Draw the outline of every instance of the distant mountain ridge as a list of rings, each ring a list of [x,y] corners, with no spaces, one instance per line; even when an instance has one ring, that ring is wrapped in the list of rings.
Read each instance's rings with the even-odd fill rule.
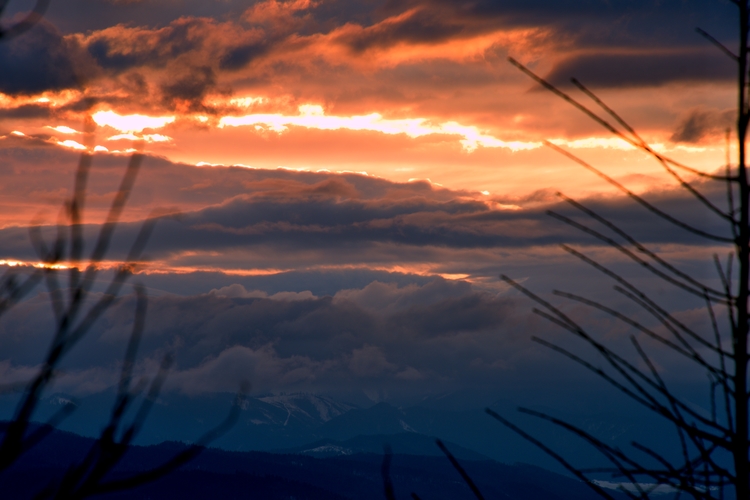
[[[242,416],[254,425],[280,425],[285,426],[289,425],[291,420],[297,421],[302,425],[317,426],[329,421],[334,418],[344,414],[355,408],[354,406],[346,403],[339,403],[321,396],[309,393],[298,393],[294,394],[270,395],[246,399],[243,403],[242,409],[247,413]]]
[[[351,440],[365,436],[397,436],[405,453],[413,445],[420,455],[435,454],[434,436],[469,451],[504,463],[524,462],[562,473],[566,473],[556,462],[490,417],[480,409],[450,411],[422,406],[399,408],[383,402],[364,407],[318,394],[294,393],[290,394],[266,394],[248,398],[242,405],[238,423],[227,435],[215,442],[213,446],[232,451],[262,451],[291,450],[298,452],[322,446],[331,446],[319,456],[332,456],[337,453],[333,446],[354,453],[381,451],[383,442],[374,437],[368,442]],[[136,444],[149,445],[170,441],[191,442],[224,419],[235,399],[233,394],[211,394],[192,396],[167,392],[157,399]],[[610,413],[563,416],[593,432],[597,432],[613,446],[627,447],[636,436],[659,447],[663,441],[662,437],[672,431],[651,423],[640,415],[625,414],[614,411]],[[64,394],[55,394],[42,400],[35,418],[42,422],[60,408],[60,404],[73,400],[78,407],[72,416],[61,425],[61,429],[85,436],[96,436],[109,417],[115,393],[108,391],[78,399]],[[526,417],[519,417],[514,407],[495,405],[493,409],[516,421],[554,449],[565,449],[573,456],[597,465],[604,465],[601,458],[585,443],[551,425]],[[7,395],[0,395],[0,419],[10,418],[14,409],[13,399]],[[418,436],[409,446],[407,433]]]
[[[321,458],[362,454],[382,454],[385,446],[389,447],[394,454],[425,456],[444,456],[436,444],[436,438],[410,432],[405,433],[373,435],[361,435],[342,441],[331,439],[324,439],[296,448],[281,450],[275,450],[276,453],[289,454],[299,454]],[[486,456],[450,442],[444,443],[457,459],[478,461],[491,460]]]
[[[157,481],[129,490],[96,497],[107,499],[153,498],[186,500],[212,498],[227,500],[252,497],[267,500],[345,500],[379,500],[384,498],[381,472],[382,454],[355,454],[330,458],[317,458],[295,454],[275,454],[259,452],[233,452],[207,448],[193,461]],[[504,465],[491,460],[463,460],[462,464],[482,491],[486,500],[594,500],[600,497],[584,483],[528,465]],[[5,498],[17,500],[31,499],[43,488],[60,477],[68,466],[81,460],[93,443],[91,439],[56,430],[0,475],[0,490]],[[390,473],[398,498],[408,498],[412,491],[429,500],[456,500],[473,498],[472,493],[445,457],[428,457],[395,453]],[[112,478],[125,478],[137,472],[152,468],[164,462],[185,448],[186,444],[170,442],[158,445],[131,447],[113,473]],[[612,490],[613,499],[624,500],[624,496]]]

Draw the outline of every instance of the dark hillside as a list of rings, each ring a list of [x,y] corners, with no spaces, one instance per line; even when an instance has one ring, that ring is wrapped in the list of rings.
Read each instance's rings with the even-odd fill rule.
[[[379,500],[383,498],[381,471],[382,456],[374,453],[324,458],[316,458],[302,455],[255,452],[231,452],[207,448],[202,454],[179,470],[155,482],[126,491],[102,496],[101,498],[178,499],[233,498],[292,499],[346,499]],[[525,465],[506,465],[490,460],[463,460],[463,464],[488,499],[519,500],[593,500],[599,498],[586,484],[534,467]],[[92,443],[91,439],[55,430],[48,438],[27,453],[9,470],[0,475],[0,490],[5,498],[23,499],[30,498],[61,476],[67,466],[80,460]],[[472,494],[445,457],[396,454],[393,458],[391,474],[398,498],[407,498],[414,491],[423,499],[442,500],[471,499]],[[153,446],[132,446],[113,476],[123,478],[134,472],[151,468],[167,460],[187,445],[171,442]]]

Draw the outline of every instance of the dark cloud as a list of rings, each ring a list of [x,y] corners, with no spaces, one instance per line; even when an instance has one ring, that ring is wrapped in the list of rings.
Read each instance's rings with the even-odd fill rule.
[[[209,17],[181,17],[160,28],[126,26],[121,23],[93,33],[70,35],[70,39],[75,40],[83,46],[100,72],[111,80],[110,84],[129,93],[131,97],[112,104],[144,106],[148,108],[187,109],[211,112],[212,108],[202,103],[208,93],[220,94],[229,92],[228,86],[220,84],[219,71],[242,68],[254,54],[248,47],[264,47],[271,44],[264,39],[262,31],[251,29],[232,21],[217,21]],[[106,78],[99,83],[106,84]]]
[[[598,2],[531,0],[513,0],[501,2],[490,0],[475,0],[463,2],[455,2],[451,0],[411,0],[406,2],[388,1],[383,11],[392,16],[412,8],[424,9],[442,17],[474,28],[492,25],[498,28],[523,27],[539,27],[552,28],[556,39],[565,44],[578,46],[660,47],[701,46],[701,39],[694,33],[694,26],[699,25],[724,42],[734,36],[732,16],[736,13],[730,4],[715,6],[692,1],[669,0],[660,2],[632,2],[625,0]]]
[[[52,2],[45,16],[67,33],[84,32],[91,30],[101,30],[119,24],[138,26],[162,27],[181,17],[213,17],[217,18],[236,17],[258,0],[232,0],[231,2],[194,0],[179,0],[166,2],[158,0],[145,0],[134,2],[115,2],[107,0],[73,0],[64,3]]]
[[[26,118],[44,118],[48,117],[52,114],[52,110],[50,110],[49,106],[38,104],[26,104],[13,108],[6,108],[0,109],[0,117],[5,118],[21,119]]]
[[[238,70],[269,51],[302,26],[294,23],[278,25],[285,19],[299,19],[281,7],[285,3],[260,2],[247,12],[245,16],[234,17],[229,20],[219,21],[212,17],[179,17],[162,27],[154,28],[136,27],[120,24],[100,30],[82,38],[87,50],[102,68],[113,73],[118,73],[133,69],[153,68],[170,70],[173,65],[211,66],[215,69],[228,70]],[[259,15],[258,11],[262,12],[261,19],[255,19]]]
[[[509,312],[507,308],[497,303],[488,295],[472,294],[459,297],[440,300],[433,304],[411,307],[407,310],[396,314],[390,320],[392,329],[412,335],[419,332],[427,332],[431,335],[444,335],[454,332],[482,330],[496,328],[502,325]]]
[[[476,35],[476,32],[470,31],[468,26],[459,22],[455,22],[451,17],[442,17],[439,12],[425,10],[419,10],[409,15],[395,20],[388,20],[341,37],[340,41],[348,46],[355,52],[362,52],[372,48],[386,48],[402,42],[413,43],[433,43],[469,34]]]
[[[182,295],[195,295],[236,285],[247,291],[260,290],[270,296],[288,291],[300,293],[308,291],[315,296],[334,295],[342,289],[360,289],[375,281],[392,284],[399,287],[410,285],[424,285],[434,278],[412,274],[365,269],[362,269],[336,269],[316,271],[293,271],[263,275],[229,275],[218,271],[169,274],[143,274],[138,277],[152,294],[160,295],[164,293]]]
[[[219,88],[295,88],[307,98],[331,103],[352,101],[350,95],[381,102],[380,96],[399,103],[433,100],[436,95],[496,83],[511,71],[504,61],[506,50],[522,50],[536,59],[545,47],[561,53],[587,53],[560,62],[549,76],[561,82],[573,74],[594,86],[658,85],[678,81],[723,81],[732,70],[719,62],[722,56],[692,30],[697,23],[731,45],[730,9],[708,8],[689,2],[550,2],[546,1],[520,2],[420,0],[382,3],[369,0],[310,3],[272,1],[208,2],[203,5],[191,0],[162,3],[147,1],[119,5],[109,2],[75,0],[64,13],[53,6],[48,18],[70,32],[65,41],[81,45],[94,66],[85,72],[106,77],[96,83],[131,93],[119,106],[181,109],[166,86],[176,87],[175,92],[199,97],[188,99],[190,109],[212,112],[200,99]],[[379,62],[375,72],[362,72],[363,55],[373,48],[386,53],[398,45],[424,46],[475,37],[490,32],[501,39],[476,61],[451,65],[432,54],[425,60],[398,61],[394,64]],[[213,76],[207,80],[202,72],[195,73],[195,83],[185,76],[185,68],[210,68]],[[514,38],[513,30],[534,28],[534,33]],[[348,56],[341,53],[341,44],[348,48]],[[80,13],[80,19],[71,19],[71,12]],[[706,56],[695,47],[708,48]]]
[[[164,100],[169,103],[173,103],[178,100],[191,102],[196,106],[200,104],[208,92],[216,88],[216,77],[212,68],[204,66],[204,67],[193,68],[183,76],[172,81],[162,84],[161,89],[162,95]]]
[[[434,187],[426,182],[396,183],[360,175],[233,168],[205,169],[149,159],[134,194],[134,203],[141,206],[141,213],[149,214],[148,206],[158,199],[163,205],[176,204],[195,207],[184,211],[178,220],[167,219],[158,223],[159,230],[151,237],[147,251],[150,258],[181,266],[289,269],[320,265],[374,266],[382,264],[461,262],[470,267],[482,264],[489,257],[469,256],[470,252],[517,251],[524,248],[555,246],[561,243],[596,244],[592,237],[550,218],[545,210],[552,209],[581,222],[592,223],[565,202],[532,202],[518,210],[499,209],[464,193]],[[709,243],[654,217],[650,224],[642,224],[647,213],[638,205],[621,197],[584,199],[583,203],[645,243],[701,245]],[[721,227],[698,203],[677,190],[647,192],[646,197],[661,209],[704,230],[721,235]],[[123,158],[104,156],[97,164],[104,175],[91,183],[91,198],[104,207],[123,167]],[[24,227],[10,227],[0,230],[0,258],[35,259]],[[116,232],[111,257],[122,259],[139,229],[140,222],[123,223]],[[723,190],[703,183],[699,187],[720,206],[725,203]],[[10,196],[24,196],[13,187],[22,181],[10,175],[6,190]],[[43,192],[44,184],[29,183],[25,189],[34,186],[35,193]],[[86,232],[92,239],[97,226],[89,225]],[[35,172],[46,171],[41,164],[31,169]],[[50,238],[55,228],[47,227],[44,231]]]
[[[276,246],[280,249],[327,250],[342,257],[356,248],[355,261],[376,250],[371,245],[393,245],[397,247],[431,247],[462,249],[518,248],[528,246],[557,244],[564,242],[591,242],[588,237],[562,224],[553,224],[544,211],[548,207],[520,210],[493,210],[483,203],[471,200],[438,201],[427,198],[408,198],[399,200],[335,198],[314,196],[282,199],[266,199],[257,195],[240,197],[220,206],[185,215],[180,223],[165,222],[159,234],[154,237],[151,248],[156,253],[190,249],[201,250]],[[648,227],[643,227],[643,208],[622,201],[590,200],[586,204],[644,241],[699,244],[699,240],[657,220]],[[684,197],[672,194],[652,197],[659,206],[693,222],[704,229],[718,231],[705,216],[701,216],[697,204]],[[566,205],[550,207],[574,218],[581,219],[580,214]]]
[[[655,86],[683,82],[729,82],[736,78],[734,65],[729,59],[709,50],[701,50],[687,53],[639,53],[627,54],[609,53],[585,54],[569,58],[557,64],[546,77],[548,81],[561,86],[570,86],[570,78],[575,78],[592,88]]]
[[[80,99],[74,100],[62,105],[54,106],[50,106],[49,103],[25,103],[15,106],[11,106],[0,108],[0,118],[12,119],[16,120],[35,119],[66,118],[66,115],[71,112],[76,113],[84,112],[90,110],[93,106],[106,100],[107,99],[96,99],[85,97]],[[14,127],[21,125],[18,121]]]
[[[566,361],[529,342],[530,335],[543,335],[567,346],[569,340],[544,321],[531,315],[528,300],[515,294],[495,294],[476,290],[469,283],[436,278],[421,285],[373,282],[363,288],[342,290],[331,296],[318,297],[308,293],[279,293],[272,295],[234,285],[205,294],[182,297],[170,295],[149,298],[146,330],[140,345],[137,373],[153,373],[163,353],[174,353],[176,364],[165,387],[190,394],[233,390],[239,380],[250,380],[256,392],[279,391],[373,390],[409,394],[413,399],[458,388],[531,389],[537,377],[557,374],[557,385],[577,376],[564,368]],[[132,327],[134,302],[132,296],[117,302],[66,359],[57,386],[76,393],[97,392],[116,382],[116,369]],[[12,359],[12,365],[0,366],[7,373],[20,372],[39,361],[39,346],[49,341],[52,322],[47,295],[41,293],[17,306],[0,321],[0,340],[4,346],[2,362]],[[607,333],[607,343],[626,349],[629,330],[603,316],[571,309],[569,315]],[[664,363],[665,375],[690,378],[689,374],[668,371],[674,364]],[[693,316],[679,316],[690,325],[706,327]]]
[[[210,19],[190,18],[179,18],[163,28],[157,29],[134,29],[119,25],[97,32],[85,39],[85,46],[96,62],[103,68],[118,73],[132,68],[151,67],[163,67],[182,55],[202,49],[209,31],[216,28]]]
[[[5,43],[0,44],[0,92],[13,95],[18,94],[32,94],[50,90],[60,90],[77,86],[78,82],[76,63],[74,44],[64,39],[50,23],[41,22],[28,32]]]
[[[351,389],[377,381],[390,385],[409,383],[424,386],[444,378],[464,378],[465,367],[484,359],[483,372],[500,358],[505,358],[509,367],[515,352],[530,348],[518,331],[527,312],[515,313],[518,299],[496,297],[472,290],[468,284],[436,279],[422,286],[412,285],[403,287],[375,282],[361,290],[350,290],[340,295],[293,300],[286,297],[231,298],[215,293],[189,297],[166,296],[150,298],[146,330],[140,348],[141,369],[148,369],[167,349],[174,352],[177,364],[169,382],[171,388],[190,393],[231,389],[242,378],[251,379],[257,391],[338,385],[349,378]],[[74,372],[84,367],[106,369],[116,364],[132,327],[132,298],[121,302],[109,311],[66,363],[66,370]],[[42,294],[15,308],[0,324],[0,336],[6,348],[3,353],[19,365],[34,364],[39,355],[38,346],[47,338],[51,322],[46,295]],[[363,295],[379,295],[379,303],[362,302]],[[465,343],[467,335],[475,337],[474,342]],[[461,320],[478,317],[468,322]]]
[[[147,255],[165,264],[212,270],[181,275],[135,275],[160,294],[151,298],[138,371],[151,374],[163,353],[173,351],[178,359],[169,388],[187,392],[234,390],[238,380],[249,378],[258,390],[323,389],[327,387],[408,388],[437,392],[460,385],[534,388],[526,377],[555,367],[527,341],[528,335],[552,331],[528,313],[529,303],[504,289],[496,276],[503,271],[538,289],[552,282],[581,287],[601,298],[589,275],[550,249],[562,242],[578,244],[616,266],[622,264],[588,236],[552,221],[544,212],[548,207],[577,218],[572,208],[542,199],[514,211],[495,209],[505,199],[478,201],[476,194],[437,188],[426,182],[398,183],[359,175],[222,168],[201,169],[147,157],[133,196],[134,212],[118,227],[110,258],[122,257],[147,213],[156,205],[184,207],[181,219],[161,221],[148,246]],[[145,1],[131,7],[155,10],[153,18],[92,35],[87,49],[104,71],[130,83],[135,92],[144,93],[153,76],[167,102],[200,100],[219,78],[218,65],[235,70],[263,56],[255,35],[240,40],[211,20],[175,20],[163,12],[186,3]],[[442,19],[424,10],[389,25],[370,3],[366,14],[345,10],[323,29],[330,31],[355,18],[367,35],[351,42],[353,48],[389,47],[399,43],[434,43],[495,26],[538,26],[543,19],[561,36],[576,34],[570,17],[587,11],[589,27],[574,37],[604,40],[614,28],[595,13],[614,5],[613,17],[621,19],[626,3],[597,4],[585,2],[487,2],[400,4],[395,16],[412,6],[440,7]],[[48,198],[52,221],[68,191],[60,185],[60,178],[70,181],[76,155],[50,155],[20,146],[1,150],[3,209],[7,213]],[[90,392],[116,380],[117,366],[132,325],[133,300],[120,300],[65,363],[68,374],[75,379],[68,387]],[[29,298],[0,322],[1,361],[28,376],[48,341],[52,323],[46,295]],[[704,251],[703,243],[664,224],[646,224],[643,209],[616,196],[582,201],[644,241],[677,251],[678,263],[703,273],[692,252]],[[87,194],[87,222],[106,209],[127,160],[124,156],[97,155]],[[647,193],[648,198],[667,211],[713,232],[722,230],[698,205],[679,193],[666,190]],[[0,229],[0,258],[37,259],[22,225]],[[409,275],[409,265],[425,272],[470,273],[487,279],[477,284]],[[445,88],[480,80],[448,63],[438,76]],[[570,313],[594,322],[609,339],[624,337],[625,330],[603,318],[574,309]],[[592,82],[585,73],[574,75],[593,85],[652,85],[658,78],[634,82],[616,73]],[[704,118],[686,119],[681,135],[685,140],[707,133]],[[671,67],[656,75],[665,82],[689,81],[694,70]],[[242,270],[301,269],[267,278],[242,276]],[[568,60],[570,67],[592,70],[603,58]],[[647,44],[627,30],[610,45]],[[337,278],[304,268],[318,265],[337,269]],[[214,16],[226,2],[201,2]],[[712,199],[722,200],[723,192],[699,183]],[[381,269],[396,265],[405,269],[397,278]],[[89,250],[97,225],[86,226]],[[93,19],[100,3],[88,2],[95,7],[81,17]],[[188,1],[192,15],[199,15],[201,6]],[[694,307],[691,302],[674,300],[678,308]],[[213,32],[215,46],[203,45]],[[412,79],[430,79],[429,70]],[[109,20],[104,28],[129,20]],[[186,76],[184,68],[204,68]],[[44,227],[45,236],[52,236],[54,228]],[[336,82],[325,73],[324,85]],[[179,285],[190,281],[189,292]]]
[[[430,8],[444,11],[449,10],[455,13],[456,17],[461,17],[466,19],[509,18],[524,19],[529,20],[534,19],[536,23],[558,19],[567,15],[576,17],[588,14],[595,14],[612,13],[619,15],[636,10],[646,9],[653,10],[651,5],[641,5],[637,6],[628,1],[617,1],[604,5],[593,2],[580,2],[573,0],[566,0],[555,2],[544,0],[511,0],[500,3],[490,0],[470,0],[459,4],[450,0],[409,0],[405,2],[389,0],[382,10],[392,15],[409,8]]]
[[[413,0],[405,2],[389,1],[379,12],[387,18],[367,27],[350,41],[352,48],[361,50],[374,46],[387,47],[399,42],[418,43],[434,43],[494,31],[499,31],[517,28],[539,28],[552,30],[552,36],[568,46],[581,38],[599,38],[600,44],[608,34],[612,39],[612,30],[600,30],[598,26],[610,24],[645,11],[652,15],[659,12],[650,6],[628,2],[613,2],[606,5],[587,2],[565,1],[561,2],[535,1],[510,1],[502,2],[479,0],[463,2],[455,2],[448,0]]]
[[[722,133],[734,126],[735,112],[731,110],[723,111],[700,109],[694,109],[689,111],[679,124],[677,129],[669,139],[673,142],[696,143],[705,137]]]
[[[219,68],[227,70],[236,70],[244,67],[255,59],[266,54],[269,50],[270,46],[268,42],[264,41],[259,41],[230,48],[220,57]]]
[[[111,49],[109,41],[104,39],[99,39],[91,42],[88,47],[88,51],[97,62],[105,68],[124,69],[134,66],[139,61],[135,54],[124,55],[122,54],[110,54]]]

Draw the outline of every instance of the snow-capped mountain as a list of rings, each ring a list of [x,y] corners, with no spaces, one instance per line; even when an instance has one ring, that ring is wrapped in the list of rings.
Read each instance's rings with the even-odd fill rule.
[[[557,463],[485,413],[483,409],[449,410],[420,406],[397,408],[385,402],[359,407],[321,394],[293,393],[289,394],[268,394],[248,398],[239,405],[241,410],[237,424],[210,446],[233,451],[277,451],[303,453],[315,456],[346,456],[363,452],[378,453],[385,441],[400,453],[425,455],[439,452],[431,435],[502,462],[525,462],[556,470]],[[209,394],[192,396],[176,393],[163,393],[155,402],[136,440],[136,444],[151,445],[166,441],[193,442],[224,420],[236,401],[235,394]],[[77,398],[59,393],[40,400],[34,420],[45,421],[65,404],[73,404],[76,410],[60,425],[60,429],[91,437],[97,436],[110,417],[115,394],[113,390]],[[610,412],[598,414],[588,413],[560,415],[568,420],[600,435],[614,446],[626,446],[637,436],[646,433],[647,441],[659,445],[661,437],[670,431],[638,414]],[[542,441],[558,449],[567,449],[595,464],[600,457],[584,443],[572,436],[542,422],[520,417],[515,407],[492,405],[493,410],[515,420]],[[18,395],[0,395],[0,420],[12,418]],[[124,418],[126,424],[132,419],[140,404],[139,400]]]
[[[242,418],[248,418],[251,423],[258,425],[280,425],[287,426],[292,422],[296,421],[300,423],[313,426],[320,425],[355,408],[353,405],[337,402],[322,396],[309,393],[295,393],[291,394],[271,395],[248,399],[245,410],[248,414]]]

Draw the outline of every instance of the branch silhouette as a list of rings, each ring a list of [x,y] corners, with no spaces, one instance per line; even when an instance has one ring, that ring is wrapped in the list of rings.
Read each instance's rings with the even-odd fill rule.
[[[0,42],[9,40],[23,34],[29,30],[35,25],[42,20],[52,0],[36,0],[33,9],[20,20],[12,24],[6,28],[0,27]],[[0,16],[1,18],[10,0],[2,0],[0,3]]]
[[[750,115],[747,83],[750,2],[733,0],[737,7],[740,32],[737,55],[700,27],[696,31],[737,63],[738,74],[737,165],[730,165],[728,152],[723,174],[706,172],[687,166],[656,151],[617,113],[578,80],[572,79],[573,85],[596,106],[592,108],[553,85],[513,58],[508,60],[522,72],[617,137],[654,158],[684,192],[724,225],[727,235],[701,229],[689,221],[680,220],[560,146],[547,142],[549,147],[606,181],[647,211],[650,216],[696,236],[732,247],[725,261],[713,255],[719,287],[708,284],[670,262],[659,251],[649,248],[623,229],[584,204],[560,194],[561,199],[576,210],[584,222],[550,210],[550,217],[594,238],[601,245],[615,250],[648,273],[663,287],[704,301],[709,328],[704,332],[688,326],[633,280],[580,250],[562,244],[562,249],[614,282],[613,290],[638,308],[654,326],[605,303],[600,299],[557,290],[552,295],[609,317],[664,348],[707,375],[711,414],[702,412],[676,392],[663,377],[647,347],[634,335],[630,335],[631,352],[608,347],[596,334],[564,312],[564,308],[554,304],[504,274],[501,279],[536,304],[533,312],[571,334],[593,349],[602,365],[554,342],[535,337],[531,340],[571,360],[608,384],[614,390],[673,426],[679,454],[670,457],[641,442],[633,441],[629,450],[615,448],[586,429],[543,412],[519,407],[522,414],[544,420],[589,444],[610,466],[584,469],[575,465],[572,460],[489,408],[486,413],[546,453],[605,498],[613,497],[593,480],[604,471],[631,484],[620,490],[630,498],[653,498],[659,485],[669,485],[676,493],[699,499],[724,498],[729,491],[738,499],[750,498],[750,456],[748,370],[748,352],[750,281],[750,186],[747,175],[745,143]],[[685,179],[678,171],[696,176],[706,182],[725,184],[727,207],[721,207],[698,189],[699,184]],[[729,335],[722,333],[721,320],[728,325]]]
[[[13,267],[0,276],[0,318],[41,283],[45,285],[55,321],[55,329],[41,368],[27,384],[7,384],[0,387],[0,392],[23,392],[12,419],[0,428],[0,473],[12,466],[24,453],[44,439],[75,410],[74,404],[67,403],[41,426],[31,432],[30,425],[43,394],[55,381],[61,361],[90,331],[95,324],[117,301],[123,288],[141,264],[143,252],[160,216],[153,212],[141,226],[127,253],[125,260],[119,264],[99,297],[92,295],[92,289],[102,276],[101,264],[107,257],[113,237],[136,181],[143,159],[140,152],[131,155],[104,222],[100,226],[90,255],[84,259],[85,245],[83,221],[87,184],[93,160],[91,153],[83,151],[76,169],[72,196],[66,202],[52,242],[46,241],[39,226],[32,226],[28,233],[41,264],[25,276]],[[108,473],[116,466],[138,434],[162,388],[172,362],[170,353],[163,358],[158,372],[148,384],[143,381],[133,385],[133,370],[145,325],[147,298],[144,287],[136,284],[134,288],[136,303],[133,326],[123,361],[115,400],[108,422],[82,462],[70,468],[58,485],[52,483],[39,493],[38,498],[76,499],[131,488],[162,477],[196,457],[203,448],[228,431],[236,423],[248,386],[243,383],[225,420],[202,436],[196,443],[160,466],[125,479],[107,480]],[[0,43],[24,34],[43,19],[51,0],[36,0],[33,9],[18,21],[0,29]],[[147,385],[148,389],[131,422],[124,425],[123,418]],[[61,283],[62,268],[67,268],[67,283],[64,289]],[[90,137],[94,126],[89,118],[84,127]],[[10,1],[0,0],[0,19]]]
[[[104,222],[96,235],[93,249],[87,259],[82,258],[85,248],[82,224],[86,185],[91,165],[91,154],[84,152],[77,168],[73,195],[66,204],[67,224],[58,223],[54,240],[48,244],[39,226],[30,228],[30,236],[42,265],[23,281],[14,274],[8,275],[4,282],[1,316],[42,281],[46,286],[56,325],[54,334],[41,368],[25,388],[12,420],[5,425],[0,440],[0,472],[9,467],[24,453],[43,439],[74,410],[74,405],[67,404],[38,429],[29,432],[30,425],[43,393],[54,382],[60,362],[90,331],[98,319],[113,306],[127,282],[141,263],[143,252],[159,217],[153,214],[143,223],[125,257],[106,284],[104,293],[97,297],[92,295],[93,284],[101,279],[102,271],[99,265],[107,256],[114,233],[133,188],[143,157],[139,152],[131,156]],[[71,468],[59,483],[50,485],[39,494],[39,498],[80,498],[134,487],[164,476],[196,457],[203,448],[225,433],[236,423],[241,405],[248,388],[243,385],[226,419],[204,435],[193,445],[160,466],[125,479],[107,480],[107,474],[117,465],[137,436],[162,388],[172,362],[172,355],[163,357],[159,371],[147,384],[144,380],[133,385],[133,371],[145,325],[148,300],[144,288],[136,283],[133,327],[123,360],[116,396],[108,422],[82,462]],[[123,423],[124,417],[140,395],[144,396],[130,423]],[[60,283],[61,267],[67,267],[67,292]]]

